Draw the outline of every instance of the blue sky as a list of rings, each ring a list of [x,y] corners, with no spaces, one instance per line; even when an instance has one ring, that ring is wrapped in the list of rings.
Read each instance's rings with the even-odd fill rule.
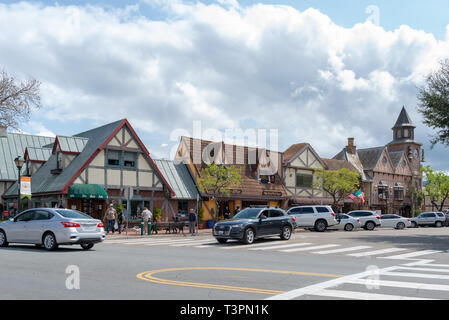
[[[436,0],[382,1],[293,1],[205,0],[200,2],[187,0],[95,1],[34,1],[18,3],[10,0],[0,2],[0,66],[20,77],[34,77],[42,81],[42,109],[35,113],[22,130],[30,133],[70,135],[127,117],[149,150],[155,158],[169,158],[177,143],[176,134],[192,135],[193,122],[200,121],[203,129],[279,129],[279,151],[294,143],[309,142],[322,157],[332,157],[346,145],[348,137],[354,137],[359,148],[375,147],[389,143],[392,137],[391,128],[404,104],[417,127],[415,137],[425,145],[427,164],[449,172],[446,147],[438,146],[431,150],[428,141],[433,131],[424,126],[417,110],[416,88],[422,85],[426,75],[437,67],[439,60],[449,57],[449,36],[448,31],[449,1]]]

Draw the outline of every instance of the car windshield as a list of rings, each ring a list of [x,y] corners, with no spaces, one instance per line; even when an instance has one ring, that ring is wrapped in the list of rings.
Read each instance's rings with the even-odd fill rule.
[[[253,208],[247,208],[240,211],[236,216],[235,214],[234,219],[241,219],[256,218],[261,211],[261,209]]]
[[[55,211],[65,218],[84,219],[93,219],[92,217],[79,211],[71,210],[57,210]]]

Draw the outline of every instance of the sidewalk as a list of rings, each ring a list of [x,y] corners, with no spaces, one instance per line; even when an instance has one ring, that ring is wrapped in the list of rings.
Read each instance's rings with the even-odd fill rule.
[[[183,233],[167,233],[164,231],[160,231],[156,234],[152,233],[149,237],[146,233],[142,236],[141,237],[140,230],[136,233],[135,229],[129,229],[128,232],[128,236],[126,236],[126,233],[123,229],[121,234],[118,234],[118,232],[113,233],[115,234],[110,233],[106,235],[106,240],[121,239],[128,237],[129,238],[151,238],[155,237],[159,238],[163,237],[176,236],[180,237],[187,236],[185,237],[190,236],[190,234],[188,228],[186,229],[188,230],[184,230],[184,236]],[[197,229],[197,233],[194,236],[212,235],[212,229]]]

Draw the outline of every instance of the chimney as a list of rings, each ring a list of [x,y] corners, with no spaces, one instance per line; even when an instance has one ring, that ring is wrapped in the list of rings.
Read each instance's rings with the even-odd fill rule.
[[[352,138],[348,138],[348,145],[346,146],[347,152],[351,154],[355,154],[356,152],[356,146],[354,144],[354,140],[356,139]]]
[[[0,138],[4,138],[2,137],[6,138],[7,136],[7,126],[0,125]]]

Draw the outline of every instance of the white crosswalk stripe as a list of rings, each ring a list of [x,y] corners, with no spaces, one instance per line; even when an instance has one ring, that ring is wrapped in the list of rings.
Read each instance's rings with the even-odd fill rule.
[[[396,252],[401,251],[403,251],[407,249],[399,248],[385,248],[387,249],[383,249],[372,251],[370,251],[358,253],[348,254],[348,256],[359,257],[363,257],[377,255]]]
[[[345,252],[354,251],[371,248],[370,246],[357,246],[353,247],[339,249],[329,250],[313,252],[315,254],[328,254],[341,253]]]
[[[293,244],[281,245],[277,245],[275,246],[271,245],[266,247],[250,248],[247,250],[271,250],[285,248],[297,247],[302,246],[306,246],[312,244],[310,243],[295,243]]]
[[[303,248],[297,248],[282,250],[279,251],[284,252],[292,252],[307,251],[319,249],[323,249],[328,248],[341,246],[337,244],[330,244],[328,245],[322,245],[309,247]]]
[[[380,257],[380,258],[385,259],[407,259],[414,258],[420,256],[438,253],[442,252],[443,251],[431,250],[423,250],[421,251],[417,251],[403,254],[391,256],[384,257]]]

